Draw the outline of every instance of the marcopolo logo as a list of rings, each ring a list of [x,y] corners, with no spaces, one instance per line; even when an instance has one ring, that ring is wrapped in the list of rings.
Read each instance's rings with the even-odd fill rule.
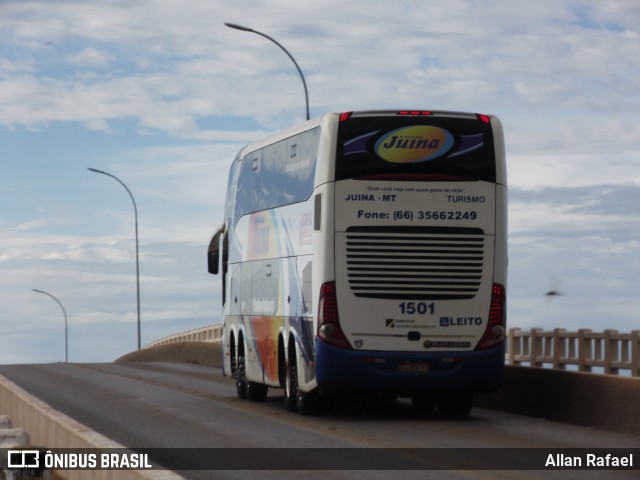
[[[445,154],[453,146],[453,135],[446,130],[433,126],[420,125],[401,128],[390,132],[381,137],[375,144],[375,153],[386,161],[393,163],[416,163],[434,159]]]

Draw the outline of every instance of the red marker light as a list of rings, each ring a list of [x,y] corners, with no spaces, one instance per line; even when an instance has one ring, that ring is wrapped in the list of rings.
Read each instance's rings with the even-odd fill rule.
[[[339,117],[339,121],[342,122],[348,119],[352,116],[353,112],[342,112]]]
[[[477,114],[478,118],[483,122],[487,124],[491,123],[490,122],[490,119],[488,115],[481,114]]]
[[[413,110],[415,111],[398,111],[397,113],[398,115],[409,116],[432,115],[432,111],[417,111]]]

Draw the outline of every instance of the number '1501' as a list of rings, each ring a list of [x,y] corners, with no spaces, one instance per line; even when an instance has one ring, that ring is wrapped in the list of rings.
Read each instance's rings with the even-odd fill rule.
[[[418,302],[402,302],[399,306],[402,314],[412,315],[417,314],[421,315],[430,314],[434,314],[435,310],[435,307],[434,303]]]

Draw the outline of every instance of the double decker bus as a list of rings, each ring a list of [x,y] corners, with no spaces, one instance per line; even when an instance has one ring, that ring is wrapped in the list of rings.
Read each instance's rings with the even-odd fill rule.
[[[223,374],[235,378],[239,398],[262,402],[270,387],[283,389],[286,409],[307,414],[315,412],[323,399],[352,392],[410,398],[417,409],[455,414],[469,414],[475,393],[490,392],[502,384],[505,351],[507,254],[507,190],[503,130],[498,117],[473,113],[422,111],[364,111],[327,114],[243,148],[234,160],[229,175],[223,224],[212,237],[208,250],[208,272],[222,275]]]

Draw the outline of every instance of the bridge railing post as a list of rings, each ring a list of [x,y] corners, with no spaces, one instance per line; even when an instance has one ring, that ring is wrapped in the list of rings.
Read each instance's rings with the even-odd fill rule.
[[[592,330],[588,329],[578,329],[578,370],[581,372],[592,372],[592,367],[593,355],[592,340],[588,337]]]
[[[542,367],[543,365],[542,359],[544,351],[543,347],[544,337],[544,330],[540,328],[535,328],[531,330],[531,336],[530,343],[531,341],[530,356],[530,365],[533,367]]]
[[[630,354],[631,376],[636,377],[640,376],[640,330],[633,330],[630,335]]]
[[[520,342],[520,338],[518,334],[521,330],[518,328],[511,328],[508,333],[507,340],[507,361],[509,365],[517,365],[516,356],[521,354]]]
[[[552,364],[554,369],[564,370],[566,369],[567,351],[567,338],[565,334],[566,330],[561,328],[557,328],[553,330],[553,341],[552,345],[553,355],[553,359]]]
[[[604,331],[604,374],[618,374],[618,370],[617,366],[619,362],[620,354],[620,344],[617,338],[614,338],[619,331],[612,329],[608,329]]]

